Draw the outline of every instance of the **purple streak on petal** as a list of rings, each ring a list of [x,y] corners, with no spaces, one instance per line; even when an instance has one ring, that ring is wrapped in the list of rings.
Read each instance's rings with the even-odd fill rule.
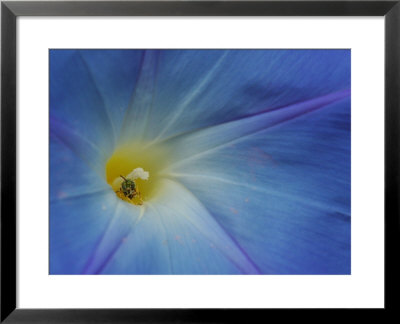
[[[286,109],[291,108],[299,107],[301,109],[306,106],[310,106],[308,110],[306,109],[293,117],[294,118],[298,117],[302,115],[324,107],[334,102],[339,101],[351,95],[351,89],[345,89],[340,91],[335,92],[322,96],[308,100],[297,102],[290,105],[283,106],[270,109],[262,110],[258,112],[251,114],[245,116],[240,118],[236,118],[229,121],[230,122],[238,121],[244,119],[257,116],[275,112]],[[292,118],[288,118],[288,120],[292,119]],[[281,121],[285,122],[286,120]]]
[[[111,260],[122,244],[123,243],[123,239],[121,239],[115,246],[111,251],[107,257],[104,260],[98,268],[94,273],[95,274],[101,274],[101,273],[110,260]]]
[[[99,274],[111,259],[123,241],[129,234],[138,218],[140,213],[137,209],[125,202],[118,201],[114,214],[107,227],[100,238],[93,251],[83,271],[84,274]]]
[[[228,238],[232,241],[234,245],[241,253],[253,268],[245,270],[236,265],[244,274],[260,274],[262,273],[259,268],[251,258],[247,252],[242,248],[238,242],[226,229],[221,223],[217,221],[217,219],[213,213],[209,210],[208,210],[204,204],[205,210],[206,208],[213,219],[218,226]],[[232,260],[227,254],[227,258],[230,259],[233,264],[236,264],[234,260]],[[221,252],[224,253],[224,251],[220,249]]]
[[[162,180],[168,187],[168,192],[161,197],[158,205],[167,208],[169,212],[173,212],[175,220],[181,224],[189,224],[197,230],[202,236],[215,245],[216,248],[238,269],[243,273],[254,274],[260,274],[259,269],[249,257],[248,255],[214,218],[200,200],[186,187],[176,180],[165,178]],[[177,205],[173,204],[177,195],[181,198],[181,203]]]
[[[104,239],[104,237],[113,223],[114,219],[113,217],[112,219],[110,219],[104,231],[101,235],[94,247],[93,251],[88,259],[88,260],[83,270],[82,271],[83,274],[87,274],[93,272],[93,263],[95,262],[95,258],[98,250]],[[115,212],[115,211],[114,211],[113,216],[114,218]],[[117,207],[116,205],[115,210]]]
[[[171,145],[171,149],[174,149],[173,155],[176,161],[172,166],[176,166],[180,164],[194,159],[210,151],[232,143],[234,141],[293,119],[321,108],[350,96],[350,90],[343,90],[338,92],[333,93],[310,100],[298,103],[275,110],[256,114],[251,116],[215,126],[210,127],[189,133],[183,134],[166,140],[165,143]]]
[[[199,200],[198,199],[186,186],[184,186],[180,183],[178,184],[182,185],[193,197],[196,197],[196,200],[202,205],[204,209],[208,211],[209,214],[212,218],[215,223],[222,231],[233,243],[233,244],[243,255],[247,260],[252,267],[252,268],[246,270],[237,266],[236,262],[229,257],[221,248],[220,250],[221,252],[226,255],[228,259],[230,259],[232,263],[236,265],[243,273],[250,274],[260,274],[261,272],[258,267],[246,252],[239,244],[229,232],[224,228],[220,222],[218,222],[216,218],[210,210]],[[168,179],[175,182],[176,182],[176,179],[170,178]],[[205,233],[201,233],[206,237],[208,236],[203,234]],[[197,228],[196,224],[194,226]],[[217,247],[218,249],[218,244]]]
[[[259,268],[252,259],[249,255],[238,242],[226,229],[221,223],[217,221],[217,219],[213,213],[209,210],[209,212],[212,217],[225,234],[226,234],[238,249],[245,257],[248,261],[253,267],[252,272],[247,271],[245,274],[260,274],[262,273]]]

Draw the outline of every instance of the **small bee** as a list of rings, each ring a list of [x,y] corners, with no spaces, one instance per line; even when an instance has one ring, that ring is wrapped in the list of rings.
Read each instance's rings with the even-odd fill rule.
[[[131,199],[137,196],[138,195],[138,191],[137,191],[135,182],[131,180],[127,179],[121,175],[119,176],[124,180],[121,185],[120,190],[124,196],[130,199]]]
[[[141,195],[134,181],[126,178],[124,176],[120,175],[120,177],[124,180],[121,184],[119,191],[116,193],[120,195],[120,197],[123,196],[131,200],[135,199],[135,204],[143,205],[143,201]]]

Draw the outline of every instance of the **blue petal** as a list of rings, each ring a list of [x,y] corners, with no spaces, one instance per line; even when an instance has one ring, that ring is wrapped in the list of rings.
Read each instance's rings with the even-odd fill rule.
[[[307,100],[350,87],[350,50],[181,50],[167,50],[161,52],[159,57],[156,89],[153,100],[153,113],[150,117],[150,126],[146,132],[146,139],[159,139],[200,128],[225,122],[252,114]]]
[[[50,136],[50,266],[50,274],[78,274],[83,272],[93,252],[114,214],[116,202],[120,201],[103,178],[55,136]]]
[[[232,145],[234,141],[261,131],[266,128],[270,128],[318,109],[324,108],[329,104],[347,97],[351,94],[349,90],[342,91],[330,94],[307,101],[297,103],[286,107],[257,114],[233,121],[197,131],[176,136],[164,141],[164,145],[169,145],[173,153],[173,156],[176,162],[168,166],[168,170],[178,169],[182,164],[187,164],[210,151],[215,150],[223,146]]]
[[[69,127],[64,123],[52,116],[50,116],[50,136],[51,140],[56,140],[63,145],[61,149],[57,150],[53,153],[51,145],[50,148],[50,155],[64,154],[63,150],[65,150],[68,155],[72,153],[76,156],[73,158],[78,158],[88,166],[89,166],[91,170],[96,172],[101,179],[105,179],[105,171],[104,167],[106,162],[109,157],[109,154],[101,148],[86,138],[82,137],[80,133]],[[82,174],[75,174],[76,177],[80,177],[85,176]],[[60,173],[65,172],[61,169],[64,167],[61,163],[60,168],[61,168]]]
[[[127,142],[132,142],[132,140],[138,141],[143,139],[145,133],[149,127],[149,121],[152,113],[158,113],[153,111],[153,101],[155,90],[158,71],[159,55],[160,51],[156,50],[147,50],[143,55],[139,75],[133,95],[132,100],[125,114],[121,132],[120,143]]]
[[[93,144],[99,151],[103,151],[109,154],[113,150],[116,138],[113,132],[113,125],[110,112],[107,109],[101,93],[95,83],[87,64],[78,51],[69,50],[50,50],[50,127],[57,128],[52,125],[52,120],[57,120],[65,129],[69,129],[78,137],[85,141]]]
[[[144,58],[144,51],[140,50],[103,50],[80,50],[79,52],[87,66],[94,82],[100,93],[112,122],[112,125],[117,136],[119,133],[125,113],[131,102],[134,91],[138,87],[135,87]]]
[[[50,204],[50,274],[82,274],[87,264],[94,252],[113,215],[115,208],[117,198],[112,191],[108,191],[101,193],[96,193],[69,198],[57,199]]]
[[[178,179],[199,198],[225,230],[230,233],[263,273],[318,274],[350,274],[350,99],[345,99],[298,118],[279,124],[256,134],[204,153],[186,163],[180,164],[171,175]],[[226,135],[214,133],[216,139]]]
[[[105,179],[101,176],[83,160],[76,155],[75,152],[68,148],[65,143],[61,141],[58,137],[51,134],[50,139],[50,202],[59,199],[76,197],[78,196],[103,192],[110,190],[110,186],[106,183]]]
[[[163,180],[163,188],[156,200],[146,203],[147,209],[142,218],[136,225],[109,263],[104,269],[104,273],[137,274],[222,274],[259,273],[256,268],[245,252],[239,249],[237,245],[232,239],[210,215],[207,210],[188,190],[178,183],[170,180]]]
[[[144,212],[144,208],[131,205],[118,199],[114,213],[107,227],[103,232],[101,237],[91,255],[88,259],[88,261],[83,271],[86,274],[98,274],[102,272],[104,268],[114,256],[115,253],[125,241],[127,236],[130,234],[133,227],[141,218]]]

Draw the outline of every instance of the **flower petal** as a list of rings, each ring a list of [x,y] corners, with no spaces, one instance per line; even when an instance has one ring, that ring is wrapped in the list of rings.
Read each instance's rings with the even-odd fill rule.
[[[257,114],[244,118],[204,129],[194,132],[177,136],[165,141],[165,144],[170,146],[173,151],[173,155],[176,162],[168,166],[167,170],[179,169],[183,165],[189,163],[193,160],[210,151],[215,150],[223,146],[231,145],[237,140],[256,133],[263,130],[291,120],[304,114],[323,108],[332,103],[340,100],[349,96],[351,92],[348,90],[341,91],[307,101],[298,103],[278,109]]]
[[[104,269],[104,273],[116,273],[129,274],[133,273],[160,274],[221,274],[258,273],[257,269],[249,258],[222,228],[210,215],[206,208],[185,188],[178,183],[170,180],[163,180],[163,188],[156,201],[146,203],[147,209],[141,221],[136,224],[134,229]]]
[[[157,77],[157,89],[153,98],[153,112],[148,120],[151,126],[146,129],[146,138],[156,140],[201,128],[229,121],[262,111],[269,110],[318,97],[350,87],[350,50],[165,50],[160,52]]]
[[[115,194],[105,180],[90,165],[80,158],[71,150],[56,136],[50,136],[50,241],[50,274],[72,274],[95,273],[107,256],[107,252],[103,247],[106,242],[108,249],[113,249],[124,236],[124,231],[129,230],[128,221],[134,218],[133,209],[129,207],[129,212],[120,214],[122,209],[119,204],[128,205],[117,198]],[[124,228],[118,232],[118,226]]]
[[[101,193],[96,193],[68,198],[54,200],[50,205],[50,274],[82,274],[91,256],[109,223],[114,211],[117,198],[112,191],[108,191]]]
[[[78,51],[68,50],[50,50],[50,123],[51,127],[53,118],[59,121],[64,127],[69,129],[83,140],[91,143],[100,150],[109,154],[114,149],[115,141],[115,136],[110,115],[106,107],[100,91],[94,81],[87,64]]]
[[[201,155],[187,163],[181,164],[171,176],[177,178],[199,198],[221,225],[230,233],[263,273],[318,274],[350,274],[350,102],[348,98],[277,126]],[[215,133],[216,140],[225,135]]]
[[[88,260],[88,261],[83,271],[86,274],[98,274],[102,272],[104,267],[108,264],[109,260],[113,258],[114,254],[125,241],[127,236],[129,235],[136,222],[138,222],[143,215],[144,211],[144,207],[137,207],[125,202],[119,200],[116,205],[116,208],[109,223]]]
[[[144,52],[140,68],[140,73],[136,85],[132,100],[125,114],[121,133],[120,144],[126,142],[131,142],[133,139],[139,141],[143,138],[145,133],[149,126],[149,120],[152,113],[154,104],[153,100],[155,92],[159,60],[159,51],[155,50],[148,50]]]
[[[96,194],[103,193],[110,190],[110,188],[103,177],[100,176],[96,169],[90,167],[88,163],[81,159],[56,136],[51,133],[50,140],[50,202],[60,199],[71,198],[83,195]]]
[[[59,141],[57,137],[51,136],[50,141],[51,148],[50,163],[50,211],[51,215],[50,224],[50,248],[51,258],[50,274],[94,274],[99,273],[104,265],[121,243],[130,230],[134,222],[140,217],[140,209],[120,200],[115,194],[105,180]]]
[[[142,50],[124,50],[113,49],[107,50],[103,49],[99,50],[92,49],[88,50],[79,50],[79,53],[87,66],[92,79],[99,91],[104,102],[105,107],[111,120],[115,134],[118,136],[126,110],[130,104],[135,87],[136,82],[140,71],[141,63],[144,53]]]
[[[108,154],[98,146],[90,141],[81,137],[81,135],[53,116],[50,116],[50,138],[58,141],[59,145],[61,142],[63,145],[60,150],[59,154],[66,154],[61,151],[65,150],[69,154],[72,152],[75,156],[88,165],[93,171],[97,172],[99,179],[104,178],[104,167],[105,163],[108,158]],[[51,155],[56,155],[59,153],[51,151]],[[76,177],[81,177],[83,174],[75,174]],[[52,150],[51,145],[49,150]],[[65,166],[61,165],[62,169]]]

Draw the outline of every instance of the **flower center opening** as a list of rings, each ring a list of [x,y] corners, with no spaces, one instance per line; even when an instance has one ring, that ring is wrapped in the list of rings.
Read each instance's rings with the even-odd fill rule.
[[[124,145],[117,148],[106,164],[106,178],[108,183],[119,198],[129,203],[136,205],[141,205],[154,197],[157,193],[157,185],[160,179],[159,174],[161,170],[165,168],[168,160],[165,149],[154,145],[148,146],[144,143],[131,143],[133,144]]]

